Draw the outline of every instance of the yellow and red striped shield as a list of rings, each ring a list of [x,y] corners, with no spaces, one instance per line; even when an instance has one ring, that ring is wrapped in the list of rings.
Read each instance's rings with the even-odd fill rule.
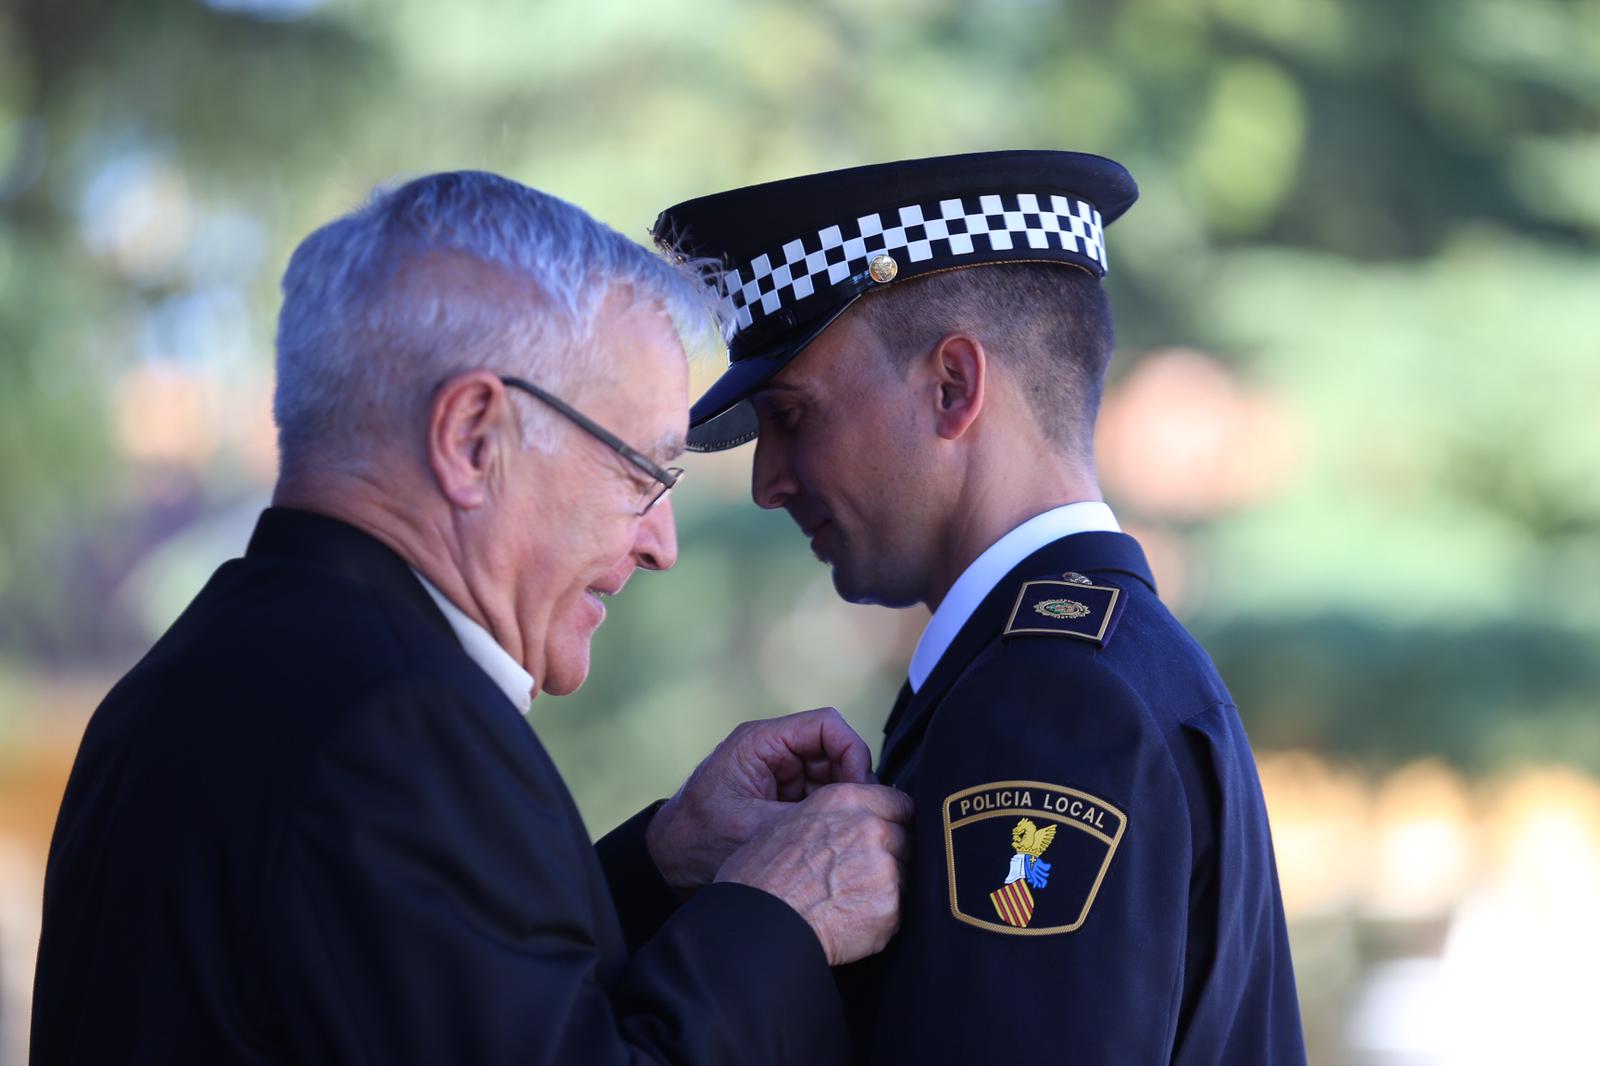
[[[1008,925],[1018,928],[1026,928],[1032,916],[1034,908],[1034,899],[1026,883],[1020,879],[1010,883],[991,893],[989,897],[1001,921]]]

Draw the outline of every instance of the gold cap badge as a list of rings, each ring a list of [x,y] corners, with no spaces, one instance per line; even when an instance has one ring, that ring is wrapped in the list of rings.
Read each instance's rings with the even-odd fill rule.
[[[886,253],[880,253],[872,258],[869,265],[869,274],[873,281],[880,283],[886,283],[893,280],[898,272],[898,264],[892,256]]]

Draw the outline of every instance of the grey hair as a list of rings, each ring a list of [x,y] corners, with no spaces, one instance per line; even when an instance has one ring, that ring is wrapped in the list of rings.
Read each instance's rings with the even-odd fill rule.
[[[283,300],[276,339],[277,371],[274,411],[284,471],[311,463],[362,466],[366,457],[411,425],[421,434],[421,418],[438,386],[455,374],[480,367],[525,376],[569,397],[598,370],[588,349],[597,312],[607,293],[623,286],[636,303],[654,304],[669,316],[687,353],[720,346],[725,326],[703,280],[704,264],[668,262],[565,201],[491,173],[464,171],[428,175],[392,188],[378,187],[364,206],[316,230],[296,247],[282,281]],[[447,283],[425,267],[455,260],[487,269],[503,284]],[[522,407],[525,446],[548,447],[554,424],[541,404]]]

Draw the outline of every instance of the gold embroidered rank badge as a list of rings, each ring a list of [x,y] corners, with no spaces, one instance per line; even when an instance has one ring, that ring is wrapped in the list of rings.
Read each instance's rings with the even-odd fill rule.
[[[975,786],[949,795],[942,804],[951,913],[960,922],[999,933],[1036,936],[1074,932],[1086,922],[1128,823],[1125,813],[1106,801],[1081,790],[1034,781],[1003,781]]]
[[[1081,575],[1071,574],[1068,580],[1033,580],[1023,584],[1002,635],[1008,637],[1024,634],[1034,634],[1072,637],[1093,642],[1102,646],[1108,641],[1121,611],[1123,596],[1121,588],[1086,584]]]
[[[1090,608],[1086,605],[1077,601],[1063,598],[1057,598],[1040,601],[1034,604],[1033,609],[1036,613],[1048,618],[1065,619],[1077,619],[1087,617],[1090,613]]]

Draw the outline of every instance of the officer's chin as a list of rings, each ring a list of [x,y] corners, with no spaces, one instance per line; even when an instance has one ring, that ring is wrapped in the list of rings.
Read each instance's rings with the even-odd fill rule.
[[[845,601],[854,604],[898,608],[912,606],[919,602],[915,594],[895,589],[891,583],[880,580],[864,579],[861,575],[854,573],[843,560],[834,563],[832,567],[832,582],[838,596]]]
[[[861,604],[869,602],[864,591],[860,589],[844,562],[836,560],[830,563],[831,577],[832,583],[837,595],[846,602]]]

